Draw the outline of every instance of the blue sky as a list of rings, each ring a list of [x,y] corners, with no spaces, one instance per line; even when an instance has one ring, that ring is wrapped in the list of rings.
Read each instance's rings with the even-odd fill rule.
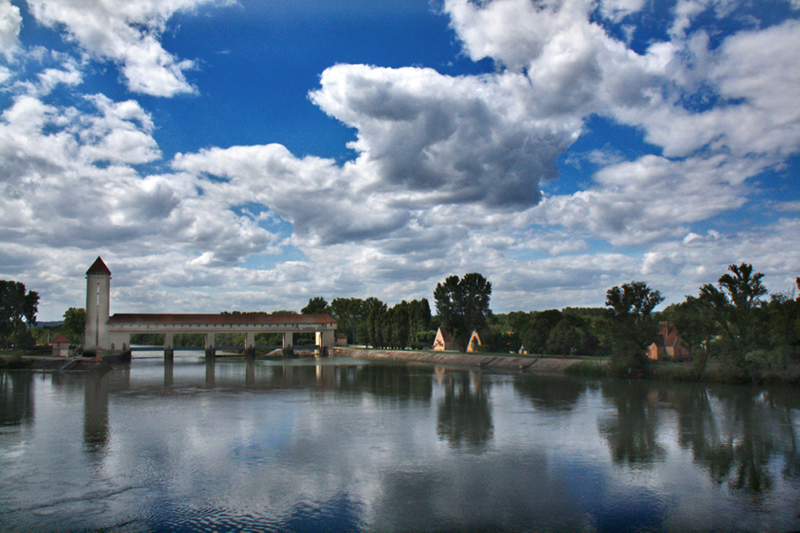
[[[377,297],[392,305],[400,300],[427,297],[447,275],[478,271],[492,281],[494,312],[602,305],[608,288],[633,280],[645,281],[675,303],[722,275],[730,263],[749,262],[762,273],[771,292],[788,292],[800,270],[800,6],[796,0],[614,0],[372,1],[60,0],[0,1],[0,278],[22,281],[41,294],[40,320],[57,320],[69,306],[84,306],[84,272],[100,254],[112,270],[112,312],[203,312],[299,309],[312,297]]]

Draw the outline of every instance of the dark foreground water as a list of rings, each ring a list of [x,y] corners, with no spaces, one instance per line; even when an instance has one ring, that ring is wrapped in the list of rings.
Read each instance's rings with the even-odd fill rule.
[[[627,381],[570,379],[558,376],[502,375],[415,365],[375,363],[349,359],[282,362],[223,360],[208,366],[198,356],[181,356],[166,368],[160,358],[141,360],[103,376],[0,373],[0,530],[7,531],[414,531],[800,531],[800,395],[797,390]]]

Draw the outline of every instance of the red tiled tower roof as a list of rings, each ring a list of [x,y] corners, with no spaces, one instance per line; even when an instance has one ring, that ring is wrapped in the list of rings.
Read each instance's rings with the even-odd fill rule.
[[[94,274],[104,274],[111,275],[111,272],[101,258],[99,255],[96,261],[92,265],[86,272],[87,275]]]

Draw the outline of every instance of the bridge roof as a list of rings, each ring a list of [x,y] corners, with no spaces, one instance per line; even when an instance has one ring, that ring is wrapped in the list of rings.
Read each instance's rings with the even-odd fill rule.
[[[225,325],[234,324],[296,324],[301,325],[324,324],[336,324],[335,320],[328,315],[270,314],[153,314],[122,314],[116,313],[108,319],[110,324],[128,323],[141,324],[221,324]]]

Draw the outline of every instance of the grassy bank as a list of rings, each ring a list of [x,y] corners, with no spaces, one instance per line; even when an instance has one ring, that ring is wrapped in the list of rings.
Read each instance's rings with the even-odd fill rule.
[[[25,352],[21,350],[2,350],[0,353],[0,369],[30,369],[33,365],[33,360],[28,358],[24,358]]]
[[[461,366],[472,366],[489,369],[498,369],[532,372],[559,372],[569,375],[579,376],[640,378],[673,381],[693,381],[740,384],[746,383],[796,385],[800,384],[800,369],[797,365],[785,370],[763,370],[748,372],[726,366],[716,361],[711,361],[705,369],[691,363],[661,362],[651,362],[638,372],[616,371],[607,357],[523,355],[479,352],[475,353],[387,350],[377,350],[361,347],[335,348],[334,354],[344,356],[450,364]]]
[[[649,364],[640,372],[635,374],[635,377],[671,381],[709,382],[718,383],[743,384],[751,383],[758,384],[800,385],[800,369],[796,368],[781,370],[761,370],[747,371],[735,368],[728,368],[721,364],[713,363],[706,368],[701,368],[690,363],[659,362]],[[631,377],[623,372],[615,371],[611,365],[597,363],[589,361],[577,361],[564,368],[564,373],[570,375],[620,377]]]

